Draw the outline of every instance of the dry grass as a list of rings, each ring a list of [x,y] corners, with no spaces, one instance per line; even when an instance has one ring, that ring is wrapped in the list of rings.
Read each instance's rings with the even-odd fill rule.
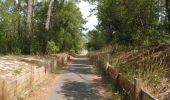
[[[166,92],[170,90],[170,67],[169,69],[170,63],[170,46],[166,45],[159,45],[161,46],[148,47],[137,49],[130,50],[125,52],[124,51],[116,52],[113,53],[113,51],[108,53],[108,51],[112,51],[107,49],[105,53],[103,49],[102,52],[93,52],[89,53],[89,57],[90,57],[92,63],[97,66],[104,66],[108,60],[113,67],[116,67],[114,66],[120,67],[120,72],[124,75],[131,80],[132,80],[135,78],[139,78],[143,80],[144,86],[143,88],[153,94],[160,98],[166,94]]]

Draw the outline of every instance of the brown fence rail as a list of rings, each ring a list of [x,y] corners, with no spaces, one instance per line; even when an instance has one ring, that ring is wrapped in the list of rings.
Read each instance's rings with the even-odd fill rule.
[[[119,86],[128,96],[130,100],[158,100],[158,99],[150,94],[143,90],[141,86],[142,86],[142,83],[140,79],[134,79],[134,82],[132,82],[130,81],[119,72],[119,67],[115,67],[111,66],[107,61],[106,65],[105,65],[101,68],[105,74],[111,78],[111,81],[115,82],[117,86]]]
[[[68,58],[68,54],[67,56],[60,56],[62,57],[56,56],[48,57],[48,60],[45,62],[44,66],[37,68],[32,67],[30,72],[26,74],[19,77],[15,78],[15,80],[10,81],[6,81],[6,80],[1,78],[0,81],[0,100],[15,100],[15,99],[17,100],[18,98],[21,94],[29,92],[32,88],[33,87],[38,84],[42,82],[44,80],[45,80],[48,73],[49,72],[55,72],[57,68],[57,67],[62,66],[67,63],[69,56]]]

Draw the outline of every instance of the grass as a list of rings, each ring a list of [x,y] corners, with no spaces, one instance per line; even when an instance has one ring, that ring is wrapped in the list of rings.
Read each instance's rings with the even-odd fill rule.
[[[14,70],[14,74],[17,75],[19,75],[21,73],[22,69],[21,67],[20,69]]]
[[[161,82],[161,75],[163,72],[159,70],[155,70],[157,69],[150,71],[152,70],[146,69],[148,70],[142,69],[135,69],[133,65],[130,63],[131,64],[127,63],[126,64],[122,64],[120,65],[120,69],[121,73],[129,79],[133,81],[133,79],[137,78],[141,79],[147,83],[160,84]]]
[[[97,74],[102,76],[102,79],[105,85],[105,87],[107,90],[112,92],[112,98],[114,98],[114,100],[122,100],[122,99],[117,90],[112,82],[111,82],[109,77],[105,76],[101,68],[102,67],[98,67],[102,65],[102,63],[100,63],[96,66],[94,66],[95,68],[96,75]]]
[[[167,55],[166,53],[169,49],[168,48],[166,52],[166,49],[164,51],[160,49],[159,45],[158,47],[152,47],[148,48],[136,49],[124,52],[123,51],[112,53],[113,52],[108,53],[109,50],[108,49],[105,53],[103,49],[101,54],[98,50],[98,52],[93,52],[89,53],[89,57],[91,61],[92,62],[93,62],[95,66],[105,66],[106,61],[110,61],[109,62],[113,67],[118,66],[116,67],[120,67],[120,73],[121,73],[129,79],[132,80],[135,78],[139,78],[149,84],[151,83],[156,84],[160,84],[161,82],[162,75],[165,71],[167,66],[166,63],[165,59]]]

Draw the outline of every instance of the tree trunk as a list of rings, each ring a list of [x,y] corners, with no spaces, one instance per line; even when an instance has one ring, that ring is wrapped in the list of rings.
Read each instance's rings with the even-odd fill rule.
[[[170,0],[166,0],[166,13],[167,17],[168,27],[169,35],[170,33]]]
[[[26,34],[24,34],[23,46],[23,50],[22,53],[26,54],[30,54],[31,45],[31,41],[32,29],[32,20],[33,6],[33,0],[27,0],[27,10],[26,25],[26,30],[27,30]]]
[[[22,37],[21,30],[21,13],[20,15],[21,11],[21,0],[18,0],[17,11],[18,16],[17,21],[17,31],[19,38],[18,36],[19,40],[20,42]]]
[[[52,11],[54,0],[48,0],[49,5],[48,8],[47,17],[45,25],[46,32],[45,30],[46,34],[45,32],[46,35],[48,33],[50,25],[51,18],[52,12]],[[48,34],[47,37],[44,39],[42,47],[42,50],[41,50],[44,55],[47,51],[47,50],[48,36]]]
[[[28,32],[27,36],[29,39],[32,33],[32,19],[33,5],[33,0],[28,0],[27,5],[28,5],[27,16],[27,21],[26,19],[27,24],[27,28]]]
[[[45,28],[48,32],[50,23],[52,8],[53,6],[52,7],[54,0],[50,0],[49,2],[48,13],[45,26]]]
[[[16,33],[16,30],[17,22],[18,21],[14,20],[14,33]],[[14,2],[14,12],[16,13],[17,12],[16,1],[14,0],[13,4]]]

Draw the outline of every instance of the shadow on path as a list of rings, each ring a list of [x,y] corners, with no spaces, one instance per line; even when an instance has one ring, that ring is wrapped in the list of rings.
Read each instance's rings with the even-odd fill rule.
[[[67,99],[68,100],[98,100],[96,95],[95,92],[96,92],[95,88],[92,87],[90,83],[81,82],[73,81],[71,82],[66,82],[62,87],[62,91],[58,91],[57,93],[62,93]]]
[[[90,68],[88,64],[88,58],[84,56],[79,56],[77,59],[73,60],[73,63],[69,65],[69,69],[63,74],[62,79],[57,82],[56,84],[56,88],[53,90],[56,91],[52,93],[48,100],[99,100],[99,99],[96,93],[97,90],[95,88],[95,82],[93,80],[93,73],[92,73]]]

